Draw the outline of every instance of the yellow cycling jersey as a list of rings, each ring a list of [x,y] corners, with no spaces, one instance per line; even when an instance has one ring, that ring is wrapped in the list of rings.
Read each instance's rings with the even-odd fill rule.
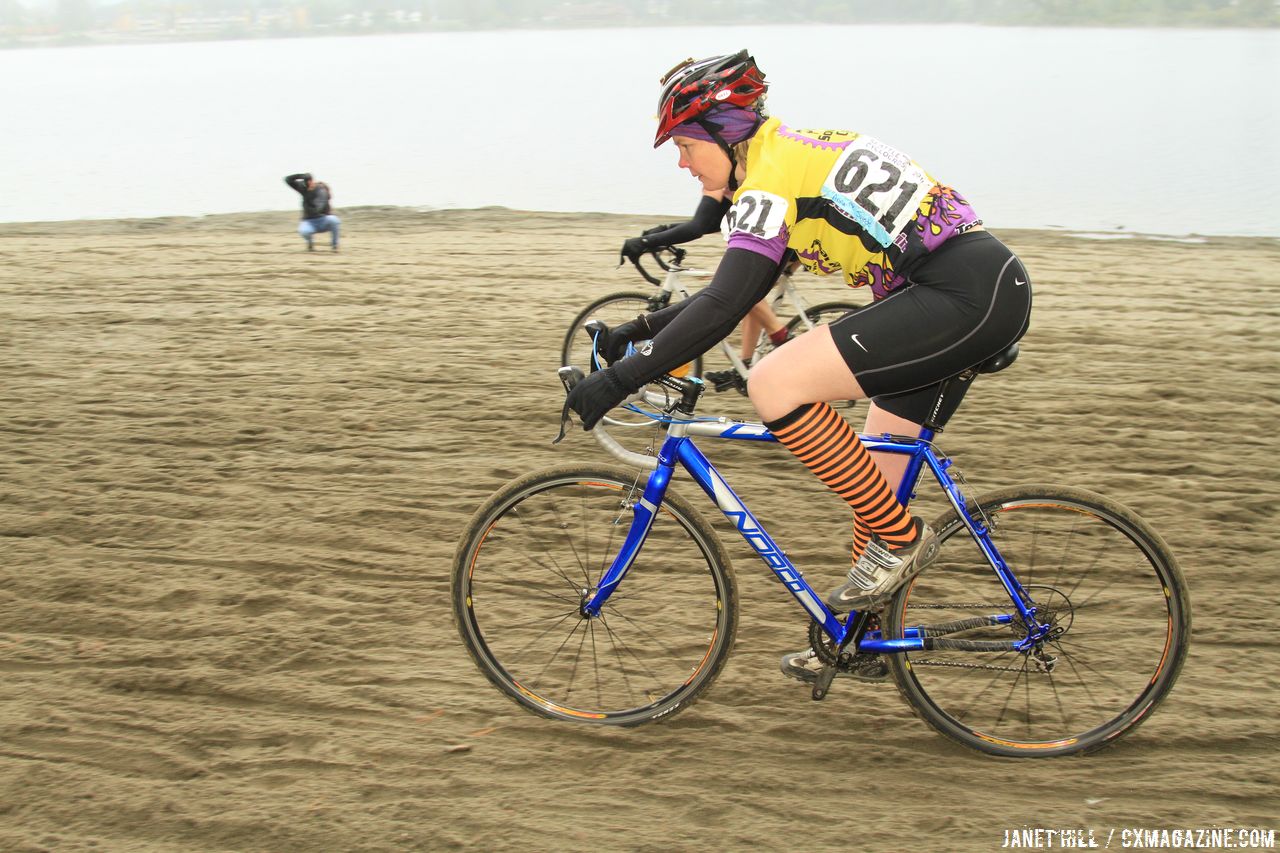
[[[780,261],[787,247],[794,250],[805,268],[820,275],[841,274],[850,286],[870,286],[878,299],[903,284],[912,268],[948,239],[982,223],[965,199],[939,182],[902,152],[868,135],[846,130],[792,130],[775,118],[767,120],[749,142],[745,177],[721,225],[730,246],[752,250]]]

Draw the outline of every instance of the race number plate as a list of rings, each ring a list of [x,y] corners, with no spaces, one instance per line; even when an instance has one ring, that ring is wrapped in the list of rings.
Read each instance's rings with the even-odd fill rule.
[[[824,183],[821,192],[839,212],[855,222],[883,247],[888,247],[896,235],[903,231],[915,215],[921,201],[933,185],[926,173],[903,153],[871,137],[862,136],[853,141],[836,162]]]
[[[773,239],[781,233],[784,226],[788,203],[786,199],[772,193],[758,190],[749,190],[742,193],[722,221],[722,230],[726,239],[736,232],[746,233],[766,240]]]

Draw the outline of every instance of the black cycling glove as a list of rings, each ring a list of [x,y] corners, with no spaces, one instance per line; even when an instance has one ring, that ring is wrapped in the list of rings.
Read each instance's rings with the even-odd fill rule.
[[[635,320],[620,324],[609,330],[604,348],[605,360],[611,364],[626,356],[627,346],[638,341],[651,338],[653,334],[645,315],[638,315]]]
[[[651,244],[646,236],[640,236],[638,237],[628,238],[624,243],[620,251],[619,265],[628,260],[636,263],[648,250],[662,244]]]
[[[628,259],[635,262],[646,252],[654,248],[685,243],[720,230],[720,223],[732,203],[726,199],[719,199],[703,195],[692,219],[686,222],[660,225],[645,230],[641,236],[630,238],[625,241],[621,250],[619,264]]]
[[[577,413],[581,419],[584,430],[590,430],[595,427],[604,415],[633,393],[635,389],[627,389],[618,378],[613,368],[609,367],[589,375],[578,382],[568,394],[561,416],[563,425],[570,409]]]

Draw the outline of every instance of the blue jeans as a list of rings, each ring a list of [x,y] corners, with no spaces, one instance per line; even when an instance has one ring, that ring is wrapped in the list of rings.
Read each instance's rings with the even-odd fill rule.
[[[313,247],[313,234],[331,232],[331,245],[336,248],[339,242],[340,219],[332,214],[301,220],[297,231],[306,241],[308,248]]]

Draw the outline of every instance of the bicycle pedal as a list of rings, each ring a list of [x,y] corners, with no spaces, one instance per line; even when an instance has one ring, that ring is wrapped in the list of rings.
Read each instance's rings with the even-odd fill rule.
[[[714,390],[719,393],[731,390],[744,391],[745,383],[735,369],[717,371],[710,371],[703,375],[704,380],[709,382]]]
[[[836,675],[836,667],[833,665],[826,665],[820,671],[814,684],[812,690],[812,699],[815,701],[821,701],[827,696],[830,687]]]

